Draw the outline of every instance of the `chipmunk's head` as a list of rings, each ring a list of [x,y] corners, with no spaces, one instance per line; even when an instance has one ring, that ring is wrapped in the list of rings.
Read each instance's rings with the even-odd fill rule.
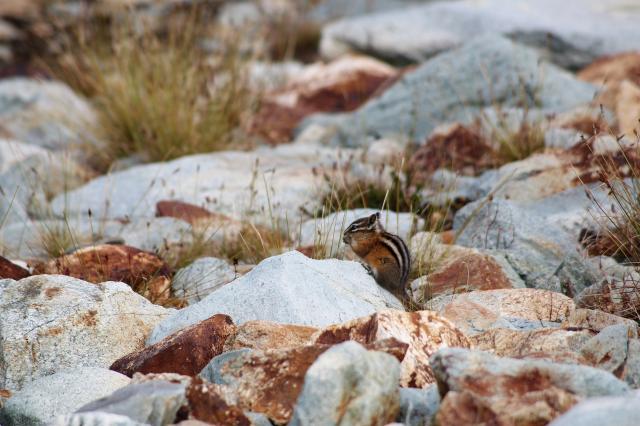
[[[380,221],[380,214],[379,212],[367,217],[358,219],[351,223],[343,233],[343,242],[351,246],[355,249],[359,242],[369,240],[376,234],[383,232],[384,230]]]

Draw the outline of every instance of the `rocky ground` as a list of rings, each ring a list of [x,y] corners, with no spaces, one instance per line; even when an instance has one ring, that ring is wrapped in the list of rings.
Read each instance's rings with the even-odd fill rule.
[[[640,171],[640,7],[631,0],[577,0],[337,1],[61,1],[50,4],[33,0],[0,4],[0,425],[108,426],[159,425],[546,425],[635,425],[640,414],[640,270],[640,205],[637,194]],[[230,129],[243,143],[156,159],[144,148],[105,162],[97,156],[117,141],[104,128],[105,100],[47,64],[66,55],[64,35],[79,22],[128,21],[155,33],[167,31],[177,14],[207,3],[211,25],[230,35],[246,61],[246,91],[260,99],[245,125]],[[414,266],[404,302],[377,285],[342,242],[341,233],[351,221],[380,210],[385,226],[408,242]],[[316,32],[313,43],[289,56],[276,53],[286,28]],[[219,38],[198,38],[199,55],[217,61]],[[169,99],[168,128],[183,105],[181,99]],[[231,83],[226,75],[212,83],[214,93]],[[160,135],[143,133],[146,147],[159,143]]]

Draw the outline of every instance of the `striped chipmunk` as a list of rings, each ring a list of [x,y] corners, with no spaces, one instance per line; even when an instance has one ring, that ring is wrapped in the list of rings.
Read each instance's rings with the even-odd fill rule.
[[[376,213],[368,217],[357,219],[348,226],[343,235],[343,240],[364,263],[365,268],[374,278],[378,284],[401,299],[405,299],[405,286],[407,282],[411,266],[410,254],[406,245],[400,237],[385,231],[380,221],[380,213]]]

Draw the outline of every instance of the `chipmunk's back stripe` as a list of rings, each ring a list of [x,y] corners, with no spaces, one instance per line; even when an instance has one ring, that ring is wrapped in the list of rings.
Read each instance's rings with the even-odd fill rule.
[[[388,233],[384,233],[382,237],[381,241],[395,256],[399,264],[402,275],[401,279],[403,284],[407,281],[410,268],[410,258],[407,246],[401,238],[395,235]]]

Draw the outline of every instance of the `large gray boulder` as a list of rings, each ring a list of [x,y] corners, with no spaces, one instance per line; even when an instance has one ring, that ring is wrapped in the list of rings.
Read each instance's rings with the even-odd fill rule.
[[[502,34],[536,47],[544,48],[551,59],[563,66],[574,68],[586,65],[598,56],[636,49],[640,42],[640,31],[637,26],[640,13],[637,9],[625,7],[630,4],[627,0],[614,0],[604,3],[597,0],[568,0],[559,3],[553,0],[530,0],[525,3],[508,0],[490,0],[482,1],[467,0],[461,1],[439,2],[345,19],[330,24],[322,30],[321,53],[330,59],[349,51],[358,51],[396,62],[421,62],[442,51],[447,50],[484,35]],[[615,28],[615,31],[599,31],[598,28]]]
[[[300,217],[301,207],[313,213],[321,203],[320,189],[323,182],[322,174],[314,173],[325,167],[331,167],[341,157],[335,149],[306,145],[282,145],[275,148],[262,148],[252,151],[228,151],[188,156],[171,161],[142,165],[96,178],[80,188],[60,195],[52,200],[52,210],[57,215],[73,218],[78,215],[85,215],[90,208],[96,218],[149,218],[155,215],[157,201],[176,199],[236,218],[248,218],[264,224],[272,224],[272,219],[287,218],[291,225]]]
[[[344,425],[384,425],[395,419],[400,407],[400,397],[397,385],[400,377],[400,365],[393,356],[379,352],[368,351],[358,343],[350,341],[335,346],[323,353],[306,372],[303,388],[295,406],[290,425],[297,426],[313,424],[321,426]]]
[[[81,413],[59,416],[48,426],[147,426],[146,424],[137,422],[126,416],[101,412],[89,412],[87,413]]]
[[[347,146],[356,146],[365,143],[368,137],[410,135],[414,140],[423,141],[440,123],[457,122],[471,122],[486,107],[498,104],[504,107],[537,107],[544,113],[561,112],[591,101],[596,91],[594,86],[578,80],[571,74],[551,64],[545,63],[535,51],[499,36],[488,36],[476,38],[460,48],[439,55],[424,63],[414,71],[406,74],[380,96],[371,100],[355,112],[336,115],[314,115],[304,120],[300,128],[316,123],[337,128],[337,135],[332,139],[334,143]]]
[[[523,279],[528,287],[548,289],[564,293],[572,297],[598,281],[600,277],[595,267],[581,253],[577,235],[571,233],[564,229],[550,211],[546,212],[538,206],[501,199],[495,199],[491,201],[480,200],[465,206],[456,214],[453,226],[457,236],[456,243],[463,246],[489,250],[502,254],[512,267]],[[561,209],[562,199],[558,197],[556,206]],[[541,205],[550,205],[544,201]]]
[[[0,424],[7,426],[37,426],[46,425],[60,415],[69,415],[84,405],[92,401],[106,396],[128,384],[131,379],[121,374],[104,368],[88,367],[80,367],[72,369],[61,371],[52,375],[38,378],[13,395],[0,410]]]
[[[151,328],[172,311],[167,309],[154,305],[123,283],[110,282],[94,284],[70,277],[58,275],[39,275],[19,280],[0,280],[0,388],[16,391],[33,379],[70,368],[89,367],[108,367],[113,361],[142,347]]]
[[[321,327],[368,315],[387,308],[403,309],[402,305],[394,296],[378,285],[359,263],[342,261],[336,259],[318,260],[311,259],[296,251],[292,251],[266,259],[246,275],[218,289],[201,301],[177,312],[156,326],[147,343],[152,344],[181,329],[220,313],[228,314],[237,326],[251,320],[259,320]]]

